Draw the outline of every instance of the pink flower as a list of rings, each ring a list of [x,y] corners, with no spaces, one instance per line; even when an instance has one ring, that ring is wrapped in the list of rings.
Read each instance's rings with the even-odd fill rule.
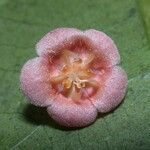
[[[125,71],[121,67],[117,66],[120,61],[120,57],[116,46],[112,40],[107,35],[102,32],[91,29],[83,32],[77,29],[71,28],[59,28],[45,35],[38,43],[36,48],[37,50],[38,57],[32,59],[27,62],[23,67],[21,73],[21,87],[24,93],[31,103],[37,106],[46,107],[49,114],[52,118],[60,124],[64,126],[73,127],[81,127],[86,126],[94,122],[97,116],[98,112],[105,113],[115,108],[122,100],[125,94],[126,89],[127,85],[127,77]]]

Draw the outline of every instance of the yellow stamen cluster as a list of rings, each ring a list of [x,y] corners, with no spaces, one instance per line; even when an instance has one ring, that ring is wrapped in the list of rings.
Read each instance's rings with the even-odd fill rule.
[[[92,54],[88,56],[86,60],[83,61],[81,58],[71,60],[75,54],[73,52],[66,50],[65,50],[62,56],[63,61],[65,64],[61,71],[61,73],[57,76],[51,78],[51,83],[54,84],[60,84],[63,86],[63,90],[66,92],[67,90],[67,97],[68,97],[74,100],[79,99],[81,98],[82,94],[81,89],[87,87],[85,86],[90,86],[94,88],[98,88],[98,83],[95,81],[90,79],[93,75],[93,74],[89,69],[89,67],[94,58],[94,55]]]

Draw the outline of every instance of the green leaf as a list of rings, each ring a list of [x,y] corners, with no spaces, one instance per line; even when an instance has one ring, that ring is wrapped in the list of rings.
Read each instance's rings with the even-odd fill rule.
[[[128,149],[146,149],[148,150],[150,146],[150,135],[149,130],[150,122],[149,118],[150,114],[149,107],[150,103],[149,99],[150,95],[150,61],[150,54],[147,35],[150,35],[150,31],[148,27],[150,24],[145,8],[149,9],[148,5],[149,3],[143,0],[138,3],[134,0],[97,0],[93,1],[89,0],[64,0],[49,0],[45,1],[41,0],[1,0],[0,4],[0,82],[1,86],[0,91],[0,149],[4,150],[11,149],[35,149],[72,150],[81,149],[86,150],[109,149],[113,150]],[[55,28],[62,27],[74,27],[82,29],[92,28],[103,31],[112,37],[119,49],[122,60],[121,65],[126,70],[129,79],[128,84],[128,91],[124,101],[115,111],[98,118],[96,122],[90,126],[85,128],[73,130],[61,127],[52,121],[44,108],[38,108],[27,103],[25,98],[22,94],[20,90],[19,80],[20,70],[22,66],[27,60],[36,56],[35,47],[36,42],[46,33]],[[144,10],[145,12],[141,14],[140,10]],[[147,16],[144,18],[141,16]]]
[[[150,15],[149,11],[150,5],[150,1],[148,0],[139,0],[139,4],[140,8],[143,21],[145,27],[146,33],[150,41]]]

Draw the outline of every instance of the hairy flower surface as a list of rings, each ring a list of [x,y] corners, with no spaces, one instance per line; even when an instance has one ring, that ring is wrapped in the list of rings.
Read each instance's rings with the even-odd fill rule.
[[[20,79],[21,81],[21,87],[23,92],[32,104],[43,107],[47,107],[47,110],[50,116],[61,125],[69,127],[81,127],[86,126],[94,122],[97,116],[98,112],[105,113],[115,108],[122,100],[125,94],[126,89],[127,85],[127,77],[125,71],[118,66],[120,61],[120,57],[116,46],[112,40],[104,33],[93,29],[82,31],[72,28],[59,28],[45,35],[37,44],[36,50],[37,50],[38,57],[34,58],[30,60],[23,66]]]

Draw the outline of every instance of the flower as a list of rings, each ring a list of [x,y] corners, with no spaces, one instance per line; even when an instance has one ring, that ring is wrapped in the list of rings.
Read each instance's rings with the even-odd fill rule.
[[[116,107],[122,100],[125,94],[127,85],[127,76],[124,70],[120,67],[118,65],[120,61],[120,57],[116,46],[110,37],[109,37],[104,33],[93,29],[82,31],[72,28],[59,28],[45,35],[37,44],[36,48],[38,57],[32,59],[27,62],[23,67],[21,71],[21,76],[20,78],[22,91],[32,104],[43,107],[47,107],[48,114],[57,122],[61,125],[69,127],[81,127],[89,125],[95,121],[98,113],[104,113],[108,112]]]

